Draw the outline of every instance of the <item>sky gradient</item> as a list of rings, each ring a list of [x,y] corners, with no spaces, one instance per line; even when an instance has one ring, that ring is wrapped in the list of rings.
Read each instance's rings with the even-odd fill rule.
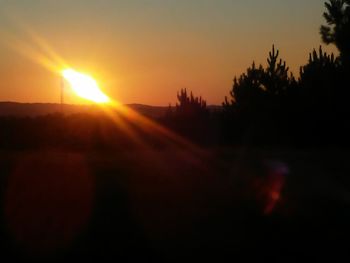
[[[182,88],[186,88],[203,97],[210,104],[220,104],[229,93],[234,76],[241,74],[254,60],[265,65],[267,56],[273,43],[296,75],[300,65],[307,63],[309,52],[321,44],[319,28],[323,22],[324,0],[146,0],[0,0],[0,101],[39,102],[59,102],[60,76],[37,62],[34,54],[46,51],[35,41],[35,37],[75,68],[89,73],[95,77],[104,91],[111,97],[123,103],[140,103],[154,105],[166,105],[176,103],[176,92]],[[66,103],[83,103],[69,92],[66,95]],[[334,47],[325,47],[327,51],[335,51]]]

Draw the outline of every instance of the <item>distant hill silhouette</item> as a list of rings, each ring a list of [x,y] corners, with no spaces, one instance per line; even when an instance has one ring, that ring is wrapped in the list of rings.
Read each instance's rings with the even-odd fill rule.
[[[6,102],[0,102],[0,116],[10,116],[23,117],[27,116],[30,117],[34,117],[42,115],[53,114],[51,113],[61,112],[61,105],[52,103],[28,103]],[[70,114],[77,113],[87,112],[88,111],[93,110],[93,106],[83,105],[64,105],[64,113]]]
[[[54,103],[28,103],[6,102],[0,102],[0,116],[7,116],[26,117],[24,116],[33,117],[40,116],[54,113],[61,112],[61,105]],[[127,104],[128,107],[136,111],[141,114],[151,118],[158,118],[163,117],[168,109],[168,107],[162,106],[153,106],[141,104]],[[65,114],[85,113],[99,111],[99,107],[95,105],[75,105],[65,104],[63,110]],[[212,110],[218,110],[221,106],[207,106]]]

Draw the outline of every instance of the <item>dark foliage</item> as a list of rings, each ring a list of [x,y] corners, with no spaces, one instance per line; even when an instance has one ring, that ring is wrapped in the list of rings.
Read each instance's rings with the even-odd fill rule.
[[[178,102],[176,105],[175,111],[175,115],[180,118],[205,118],[207,117],[209,113],[207,108],[206,101],[201,98],[203,97],[194,97],[192,91],[189,96],[186,89],[181,89],[181,90],[177,95]]]
[[[253,141],[255,140],[269,142],[272,137],[276,138],[280,136],[284,137],[285,121],[288,117],[290,105],[296,92],[297,86],[294,76],[290,73],[285,61],[279,59],[279,51],[273,46],[271,51],[267,60],[267,67],[265,68],[261,65],[257,68],[254,62],[244,75],[243,73],[239,78],[234,79],[233,87],[230,93],[231,99],[226,98],[223,104],[224,116],[225,121],[224,126],[225,138],[231,137],[229,133],[233,133],[235,137],[240,136],[257,137],[247,139]]]
[[[300,68],[300,73],[299,84],[301,88],[301,99],[304,107],[317,112],[321,115],[325,112],[330,112],[336,107],[339,100],[339,96],[342,96],[341,86],[341,68],[338,60],[333,54],[329,55],[323,51],[320,46],[318,54],[315,49],[311,54],[310,52],[308,64]]]
[[[324,14],[324,17],[328,25],[322,25],[320,29],[321,36],[323,41],[327,44],[333,44],[337,47],[341,54],[342,60],[347,64],[349,64],[350,56],[350,0],[330,0],[325,3],[326,11]]]
[[[243,74],[239,78],[235,78],[233,87],[230,93],[231,99],[226,98],[223,104],[223,111],[222,131],[225,142],[244,144],[249,143],[257,144],[312,145],[347,145],[349,140],[346,135],[349,131],[347,121],[350,111],[347,101],[350,95],[348,87],[349,80],[346,69],[340,59],[332,54],[326,54],[320,46],[318,53],[315,49],[310,55],[308,63],[300,68],[300,75],[297,81],[289,72],[285,62],[278,59],[279,52],[274,49],[269,53],[268,64],[266,69],[261,65],[256,68],[255,63]]]
[[[279,50],[275,51],[274,45],[267,60],[268,65],[266,69],[261,65],[256,68],[254,61],[250,68],[248,68],[246,73],[242,74],[239,78],[235,78],[234,81],[233,87],[230,93],[232,99],[228,100],[227,97],[223,105],[225,109],[229,111],[232,110],[244,114],[248,114],[252,112],[256,113],[257,111],[262,112],[275,107],[279,107],[287,99],[288,95],[292,93],[292,90],[295,85],[295,80],[292,74],[289,74],[289,69],[286,65],[286,62],[279,59]]]
[[[215,140],[214,135],[217,125],[214,125],[212,115],[207,107],[206,101],[199,97],[194,96],[191,91],[189,95],[186,89],[181,89],[177,96],[178,101],[176,104],[175,108],[169,107],[164,119],[163,124],[179,133],[184,136],[198,143],[205,144],[210,144]]]

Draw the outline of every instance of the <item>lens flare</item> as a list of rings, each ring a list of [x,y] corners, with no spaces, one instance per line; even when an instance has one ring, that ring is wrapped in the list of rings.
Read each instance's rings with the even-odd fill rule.
[[[107,103],[110,101],[109,97],[102,92],[99,87],[96,81],[90,76],[76,71],[72,69],[66,69],[62,71],[62,75],[64,78],[70,85],[73,90],[78,96],[87,100],[92,101],[96,103]]]

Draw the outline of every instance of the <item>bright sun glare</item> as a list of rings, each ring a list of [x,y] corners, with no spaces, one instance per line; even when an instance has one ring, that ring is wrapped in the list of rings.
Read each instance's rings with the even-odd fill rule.
[[[91,76],[84,74],[83,74],[72,69],[66,69],[62,71],[62,74],[64,78],[70,85],[73,90],[79,97],[92,101],[96,103],[106,103],[110,101],[109,97],[104,94],[100,89],[97,83]]]

